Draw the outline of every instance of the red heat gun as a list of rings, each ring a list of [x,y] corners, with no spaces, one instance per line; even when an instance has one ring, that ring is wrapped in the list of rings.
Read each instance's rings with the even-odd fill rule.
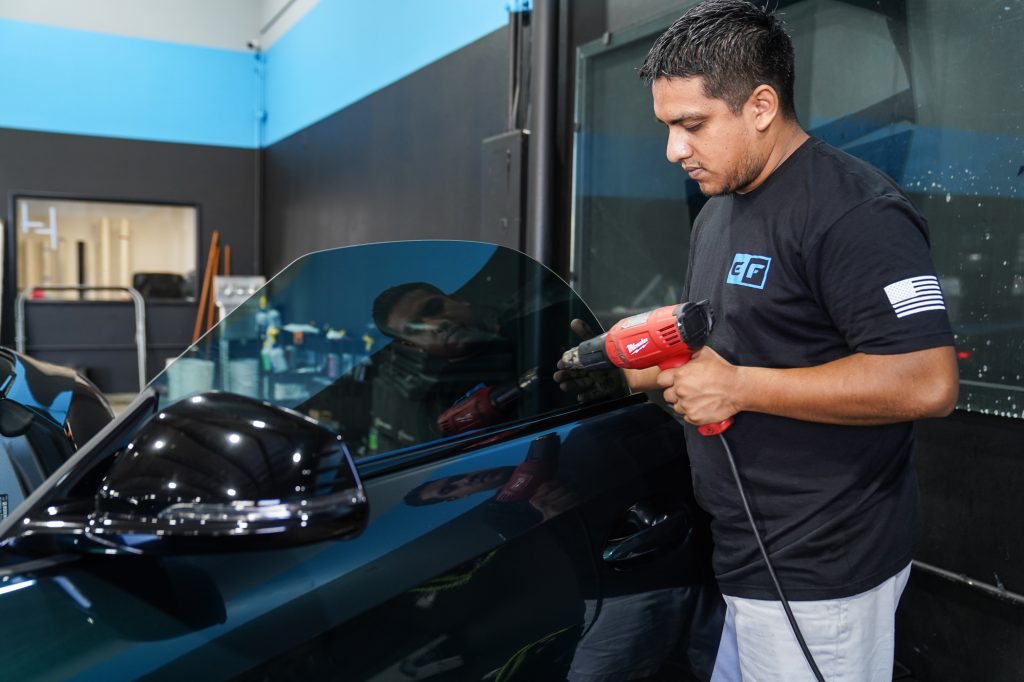
[[[662,371],[685,365],[694,353],[705,345],[713,324],[713,313],[707,300],[662,307],[629,317],[619,321],[603,334],[583,342],[563,355],[562,362],[566,369],[601,370],[616,367],[624,369],[643,369],[657,365]],[[705,436],[721,434],[732,424],[734,418],[730,417],[722,422],[698,426],[698,431]]]

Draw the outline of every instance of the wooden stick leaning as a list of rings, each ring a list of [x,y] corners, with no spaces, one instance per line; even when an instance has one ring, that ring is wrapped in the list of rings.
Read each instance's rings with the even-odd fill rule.
[[[192,342],[195,343],[199,338],[201,334],[204,317],[205,308],[212,284],[213,272],[212,268],[215,264],[213,255],[216,251],[219,238],[219,232],[214,230],[211,237],[211,242],[206,264],[201,292],[198,303],[199,305],[196,318]]]

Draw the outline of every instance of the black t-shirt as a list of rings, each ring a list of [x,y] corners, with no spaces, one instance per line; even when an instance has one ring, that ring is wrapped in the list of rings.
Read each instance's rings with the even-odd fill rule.
[[[930,256],[926,222],[899,187],[880,171],[811,137],[753,192],[711,198],[694,223],[685,299],[710,300],[717,318],[708,345],[736,365],[784,368],[816,366],[854,353],[897,354],[953,344],[952,334]],[[727,435],[753,511],[783,587],[793,599],[833,599],[860,593],[891,577],[910,562],[918,526],[916,481],[912,465],[914,442],[912,423],[865,427],[820,424],[756,413],[741,413]],[[690,426],[687,437],[697,501],[713,515],[714,567],[724,594],[750,598],[777,599],[759,554],[719,439],[702,437]]]

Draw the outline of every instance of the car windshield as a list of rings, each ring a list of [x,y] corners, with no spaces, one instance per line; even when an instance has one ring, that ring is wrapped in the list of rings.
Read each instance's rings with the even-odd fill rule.
[[[599,332],[595,317],[561,278],[520,252],[489,244],[455,241],[419,241],[369,244],[316,252],[295,261],[196,342],[151,382],[163,406],[204,391],[217,390],[253,397],[305,414],[341,432],[357,459],[571,408],[576,398],[561,391],[551,377],[560,354],[580,341],[568,327],[572,318],[581,318]]]

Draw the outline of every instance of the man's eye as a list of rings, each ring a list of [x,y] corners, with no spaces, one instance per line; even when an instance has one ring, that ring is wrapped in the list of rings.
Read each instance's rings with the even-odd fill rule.
[[[689,132],[694,132],[698,130],[702,127],[703,123],[701,122],[702,123],[698,123],[687,126],[685,126],[685,129]]]

